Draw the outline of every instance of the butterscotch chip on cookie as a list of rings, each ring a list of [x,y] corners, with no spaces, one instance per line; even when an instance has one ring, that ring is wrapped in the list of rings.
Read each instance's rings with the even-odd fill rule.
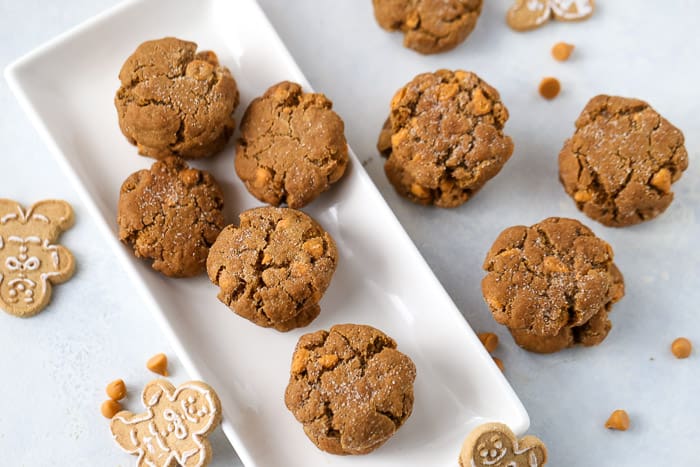
[[[260,326],[286,331],[307,325],[317,317],[320,311],[319,301],[329,285],[337,264],[337,249],[331,236],[317,223],[303,212],[288,208],[262,207],[240,213],[240,226],[230,225],[223,230],[212,247],[207,262],[207,269],[210,280],[220,287],[219,300],[231,308],[234,312]]]
[[[285,81],[270,87],[264,95],[253,100],[247,109],[241,123],[241,137],[238,142],[234,167],[250,193],[261,201],[277,206],[284,203],[293,208],[304,207],[342,177],[348,164],[348,148],[344,133],[344,122],[332,109],[332,103],[324,94],[304,93],[300,85]]]
[[[305,433],[318,448],[333,454],[366,454],[376,449],[387,441],[403,424],[412,412],[414,398],[413,385],[416,375],[416,367],[409,357],[397,350],[395,341],[379,330],[365,325],[343,324],[334,326],[329,331],[323,330],[304,335],[299,339],[292,358],[290,379],[285,394],[285,405],[303,425]]]
[[[614,263],[612,247],[594,235],[592,231],[576,220],[561,218],[549,218],[530,227],[516,226],[504,230],[495,241],[485,260],[483,267],[487,274],[482,281],[483,296],[497,322],[507,326],[517,343],[522,347],[533,352],[550,353],[578,344],[589,346],[598,344],[604,340],[612,326],[607,316],[613,304],[624,296],[624,279]]]
[[[188,277],[196,275],[204,271],[207,255],[210,247],[225,224],[222,212],[223,204],[223,195],[216,181],[209,173],[189,167],[183,160],[176,157],[170,157],[154,163],[150,169],[141,170],[130,175],[123,183],[120,191],[117,220],[120,240],[131,246],[137,257],[152,260],[152,268],[170,277]]]
[[[566,191],[586,215],[608,226],[621,227],[652,219],[665,211],[673,199],[671,184],[679,179],[688,166],[688,156],[681,131],[671,124],[644,101],[621,97],[599,95],[590,100],[577,120],[575,134],[566,141],[559,155],[559,177]]]
[[[137,146],[140,154],[158,159],[173,155],[189,158],[207,157],[220,151],[225,145],[235,129],[233,114],[239,102],[239,94],[237,85],[229,70],[219,64],[216,54],[210,51],[196,52],[197,44],[171,37],[143,42],[123,65],[119,75],[121,85],[115,96],[120,128],[129,141]]]
[[[490,179],[498,173],[514,151],[511,138],[503,134],[503,128],[508,117],[508,112],[497,91],[472,72],[439,70],[437,72],[420,74],[396,93],[391,102],[391,113],[379,137],[378,150],[388,158],[385,164],[386,175],[399,194],[417,203],[442,207],[455,207],[467,201]]]
[[[481,12],[482,0],[373,0],[375,18],[381,27],[390,31],[400,31],[404,33],[404,46],[425,54],[431,54],[447,51],[452,49],[464,41],[474,29]]]

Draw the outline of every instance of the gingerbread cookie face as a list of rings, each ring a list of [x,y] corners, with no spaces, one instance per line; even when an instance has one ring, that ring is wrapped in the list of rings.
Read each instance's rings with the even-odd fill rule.
[[[142,397],[146,412],[137,414],[126,411],[118,412],[111,420],[110,429],[117,444],[128,453],[138,456],[138,465],[145,465],[157,467],[170,467],[174,465],[201,467],[209,464],[212,454],[211,447],[206,437],[221,423],[221,404],[218,397],[212,388],[203,382],[193,381],[185,383],[176,388],[166,380],[156,380],[149,383],[144,389]]]
[[[472,72],[439,70],[437,72],[420,74],[396,93],[391,103],[391,113],[377,145],[380,152],[388,158],[385,164],[386,175],[398,193],[417,203],[442,207],[455,207],[467,201],[489,180],[497,174],[513,152],[513,141],[502,132],[509,112],[501,102],[498,92]]]
[[[530,351],[545,353],[557,351],[576,344],[596,345],[606,337],[611,325],[607,317],[612,305],[624,296],[624,281],[613,261],[613,252],[608,244],[595,236],[591,230],[574,219],[550,218],[530,227],[520,226],[508,228],[499,235],[488,254],[482,267],[488,272],[482,281],[482,293],[496,321],[507,326],[518,344]]]
[[[209,173],[192,168],[179,158],[171,157],[154,163],[150,169],[135,172],[126,179],[121,187],[118,208],[119,239],[130,246],[137,257],[152,260],[152,268],[170,277],[190,277],[203,272],[210,247],[225,224],[223,214],[223,195],[217,183]]]
[[[580,21],[588,18],[593,14],[594,8],[594,0],[549,0],[553,15],[555,19],[563,21]]]
[[[430,54],[444,52],[454,48],[465,40],[474,29],[481,12],[482,0],[373,0],[375,18],[381,27],[390,31],[398,30],[404,33],[404,46],[425,54]]]
[[[685,147],[683,134],[644,101],[620,97],[601,95],[590,100],[577,120],[575,133],[564,145],[559,155],[559,177],[566,191],[586,215],[608,226],[621,227],[635,224],[652,219],[664,212],[673,200],[672,184],[679,179],[688,166],[688,155]]]
[[[142,43],[126,61],[119,74],[121,85],[115,96],[115,103],[122,132],[131,143],[137,146],[140,154],[159,159],[173,155],[188,158],[206,157],[218,152],[223,148],[233,133],[235,126],[233,114],[239,102],[239,94],[236,82],[227,68],[220,66],[216,54],[210,51],[196,52],[197,44],[171,37]]]
[[[290,379],[285,394],[285,404],[303,426],[305,433],[318,448],[333,454],[366,454],[376,449],[393,436],[411,414],[414,400],[413,385],[416,375],[416,368],[410,358],[397,350],[395,341],[380,331],[367,325],[345,324],[333,326],[329,331],[322,330],[302,336],[299,340],[292,358]]]
[[[459,466],[464,467],[540,467],[545,465],[547,460],[547,451],[543,442],[534,436],[526,436],[518,441],[514,434],[506,425],[499,423],[488,423],[478,427],[471,432],[464,442],[459,457]]]
[[[268,89],[263,96],[253,100],[247,109],[241,124],[241,137],[237,144],[235,167],[237,173],[251,194],[261,201],[276,206],[285,203],[292,208],[301,208],[312,201],[342,177],[348,164],[348,148],[344,133],[344,123],[332,109],[332,103],[322,94],[303,93],[300,85],[284,81]]]
[[[506,21],[511,28],[517,31],[525,31],[537,28],[548,22],[551,19],[562,21],[579,21],[587,19],[593,14],[594,8],[594,0],[516,0],[507,12]]]
[[[337,249],[331,236],[310,217],[303,212],[288,208],[261,207],[240,213],[240,226],[230,225],[223,230],[212,247],[207,260],[207,269],[210,280],[220,287],[219,300],[231,308],[234,312],[260,326],[274,328],[279,331],[286,331],[307,325],[320,314],[319,301],[329,285],[338,261]]]
[[[0,198],[0,307],[9,313],[19,317],[27,317],[34,316],[46,306],[50,300],[52,292],[52,285],[59,284],[69,279],[74,272],[75,264],[73,255],[63,246],[54,244],[62,232],[73,226],[73,211],[70,205],[64,201],[56,200],[47,200],[38,202],[25,211],[16,201]]]

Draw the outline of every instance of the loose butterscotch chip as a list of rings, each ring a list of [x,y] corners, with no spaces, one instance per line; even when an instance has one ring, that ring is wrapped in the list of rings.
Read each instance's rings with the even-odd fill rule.
[[[122,379],[118,379],[109,383],[106,388],[106,393],[108,397],[115,401],[119,401],[125,397],[127,392],[125,384]]]
[[[160,353],[155,355],[149,359],[146,366],[151,371],[155,373],[159,374],[163,376],[169,376],[167,368],[168,364],[167,355]]]
[[[679,359],[683,359],[688,358],[692,350],[692,344],[688,339],[683,337],[679,337],[673,341],[671,346],[671,350],[674,356]]]
[[[561,89],[560,82],[556,78],[552,77],[544,77],[539,86],[539,94],[546,99],[550,100],[555,98],[559,93]]]
[[[496,357],[493,357],[493,359],[495,363],[502,372],[506,371],[503,363],[502,360]]]
[[[625,410],[618,409],[613,412],[605,423],[605,427],[609,429],[617,430],[621,431],[625,431],[629,428],[630,424],[630,420],[628,415]]]
[[[559,42],[554,45],[551,51],[552,57],[558,61],[564,61],[568,60],[574,49],[574,45],[567,43],[563,42]]]
[[[115,400],[109,399],[102,403],[100,410],[101,410],[102,415],[106,418],[110,419],[114,417],[114,415],[121,411],[122,407],[120,403]]]
[[[495,351],[499,343],[499,339],[497,335],[493,333],[487,332],[479,333],[478,336],[479,339],[489,353],[491,353]]]

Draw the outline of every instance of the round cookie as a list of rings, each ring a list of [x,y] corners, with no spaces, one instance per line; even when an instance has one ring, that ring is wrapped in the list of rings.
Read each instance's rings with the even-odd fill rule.
[[[613,249],[577,220],[553,217],[529,227],[517,226],[506,229],[497,238],[486,257],[483,267],[487,274],[482,281],[482,293],[496,321],[507,326],[518,344],[527,350],[543,353],[553,352],[578,344],[589,346],[599,344],[607,335],[611,327],[608,317],[612,305],[624,296],[624,279],[613,261]]]
[[[285,393],[285,405],[303,425],[305,433],[318,448],[333,454],[366,454],[376,449],[387,441],[403,424],[412,412],[414,398],[413,385],[416,375],[416,368],[410,358],[397,350],[395,341],[377,329],[365,325],[343,324],[333,326],[330,331],[322,330],[304,335],[299,339],[292,358],[290,379]]]
[[[671,184],[679,179],[688,165],[688,157],[682,133],[654,110],[645,101],[613,96],[599,95],[590,100],[577,120],[575,134],[566,141],[559,155],[559,177],[566,191],[585,214],[607,226],[621,227],[635,224],[652,219],[660,214],[669,206],[673,199]]]
[[[342,177],[348,164],[348,148],[344,133],[344,123],[332,109],[332,102],[322,94],[303,93],[300,85],[285,81],[272,86],[260,97],[253,100],[247,109],[241,123],[241,136],[237,144],[235,163],[235,169],[250,193],[261,201],[277,206],[284,203],[293,208],[304,207]]]
[[[196,275],[204,271],[208,252],[224,225],[222,192],[215,180],[209,173],[191,168],[180,158],[170,157],[153,163],[151,168],[133,173],[122,184],[119,197],[117,218],[120,240],[132,247],[136,256],[153,260],[152,268],[168,276],[175,277],[187,277]]]
[[[337,264],[337,249],[331,236],[310,217],[303,212],[288,208],[262,207],[240,213],[240,226],[229,225],[221,233],[212,247],[207,260],[207,269],[210,280],[220,287],[218,299],[241,316],[262,327],[272,327],[279,331],[286,331],[307,325],[317,317],[320,311],[319,301],[330,283]]]
[[[373,0],[375,18],[381,27],[389,31],[399,30],[404,33],[404,46],[425,54],[431,54],[451,50],[464,41],[474,29],[481,12],[482,0]]]
[[[206,157],[216,153],[224,147],[235,129],[233,114],[239,102],[239,94],[236,83],[229,70],[219,65],[216,55],[210,51],[196,52],[197,47],[195,43],[170,37],[142,43],[123,65],[119,75],[121,86],[115,96],[120,128],[129,141],[137,146],[140,154],[158,159],[174,155],[186,158],[197,158]]]
[[[396,93],[391,102],[391,113],[380,135],[377,147],[382,154],[388,157],[385,166],[386,175],[399,194],[417,203],[442,207],[455,207],[465,202],[502,168],[513,152],[512,139],[502,133],[509,112],[501,102],[498,92],[472,72],[439,70],[437,72],[420,74]]]

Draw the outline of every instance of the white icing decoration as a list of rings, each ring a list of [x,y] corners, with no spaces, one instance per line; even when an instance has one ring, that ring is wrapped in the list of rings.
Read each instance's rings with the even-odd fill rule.
[[[4,246],[4,241],[2,236],[0,234],[0,248],[1,250]]]
[[[542,10],[545,8],[545,4],[544,6],[541,1],[537,0],[528,0],[527,3],[527,9],[534,12]]]
[[[130,430],[130,439],[133,445],[136,446],[138,445],[138,441],[136,435],[136,431],[137,430],[134,429]]]
[[[159,392],[155,394],[151,397],[151,398],[147,403],[148,406],[154,406],[159,400],[162,393],[163,392]]]
[[[15,219],[18,217],[16,213],[8,213],[0,218],[0,223],[4,224],[9,220]],[[21,207],[20,210],[21,212]]]
[[[587,16],[592,13],[593,8],[590,0],[549,0],[550,4],[556,15],[568,20],[579,19]],[[572,6],[575,6],[574,11],[569,11]]]
[[[49,219],[45,216],[43,214],[35,213],[31,215],[31,220],[35,219],[48,223],[50,223]]]

